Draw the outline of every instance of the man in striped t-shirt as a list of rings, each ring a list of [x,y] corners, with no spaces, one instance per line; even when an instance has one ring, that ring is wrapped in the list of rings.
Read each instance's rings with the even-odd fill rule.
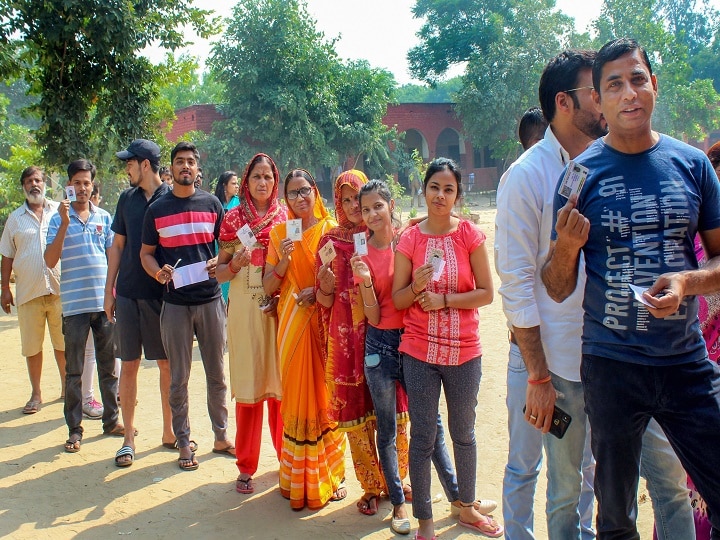
[[[145,214],[140,257],[144,270],[165,286],[163,297],[164,303],[160,316],[161,336],[170,364],[171,379],[170,398],[173,428],[180,452],[179,467],[183,470],[195,470],[199,466],[191,446],[188,413],[188,383],[192,358],[193,333],[197,338],[206,376],[208,409],[215,437],[213,452],[234,456],[235,448],[227,436],[226,382],[224,377],[225,307],[214,273],[217,260],[215,244],[223,217],[223,208],[218,198],[194,186],[198,171],[199,154],[193,143],[181,142],[171,151],[171,165],[174,182],[173,190],[150,205]]]
[[[73,453],[79,451],[83,433],[81,379],[84,363],[84,352],[89,330],[93,332],[100,389],[104,410],[102,418],[104,434],[124,436],[124,428],[118,421],[118,406],[117,399],[118,379],[114,372],[113,323],[108,321],[103,305],[107,263],[106,251],[112,244],[111,217],[107,212],[93,205],[90,200],[96,168],[89,160],[79,159],[68,165],[68,186],[74,189],[74,202],[67,198],[61,202],[57,213],[52,217],[48,228],[47,245],[44,256],[47,267],[54,268],[62,260],[60,286],[66,353],[66,390],[64,412],[70,436],[65,444],[65,451]]]

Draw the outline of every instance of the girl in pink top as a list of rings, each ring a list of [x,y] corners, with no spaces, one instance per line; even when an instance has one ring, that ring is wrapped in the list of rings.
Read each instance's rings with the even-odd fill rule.
[[[453,216],[452,211],[461,193],[461,175],[455,163],[448,158],[437,158],[429,166],[423,182],[429,218],[407,230],[400,239],[395,256],[393,288],[393,301],[398,310],[405,309],[405,328],[400,347],[411,419],[410,474],[413,491],[413,514],[419,521],[418,540],[435,538],[430,491],[430,465],[436,437],[438,405],[441,387],[445,393],[461,503],[459,524],[491,537],[500,537],[504,530],[493,519],[480,513],[474,503],[476,475],[475,411],[481,375],[481,349],[478,331],[479,320],[477,308],[493,302],[493,284],[485,244],[485,235],[470,223]]]

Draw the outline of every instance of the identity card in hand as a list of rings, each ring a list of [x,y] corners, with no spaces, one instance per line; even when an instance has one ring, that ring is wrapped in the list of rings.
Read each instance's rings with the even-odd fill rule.
[[[294,242],[302,240],[302,219],[288,219],[286,222],[287,237]]]
[[[320,250],[319,253],[322,264],[325,265],[329,264],[336,256],[336,252],[332,241],[328,241]]]
[[[248,224],[246,224],[237,231],[237,236],[244,246],[248,249],[252,249],[257,242],[257,240],[252,230]]]
[[[639,302],[647,306],[654,307],[641,295],[648,289],[637,286],[633,284],[628,284],[634,295],[634,298]]]
[[[76,200],[76,192],[74,186],[66,186],[65,191],[66,191],[67,199],[71,202],[75,202]]]
[[[446,263],[443,258],[443,254],[442,250],[436,249],[431,250],[430,262],[433,268],[433,281],[438,281],[442,273]]]
[[[569,199],[574,194],[579,195],[581,191],[588,174],[589,170],[585,167],[571,160],[568,164],[565,173],[558,191],[558,194]]]
[[[358,232],[353,235],[354,241],[354,248],[357,255],[361,256],[368,255],[368,249],[367,245],[366,232]]]

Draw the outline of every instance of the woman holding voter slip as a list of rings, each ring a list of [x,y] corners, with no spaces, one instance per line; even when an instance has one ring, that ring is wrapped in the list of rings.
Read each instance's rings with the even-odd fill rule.
[[[241,181],[239,205],[226,212],[220,231],[217,276],[219,281],[230,283],[227,328],[231,391],[236,403],[236,437],[235,446],[239,475],[236,481],[236,491],[245,494],[254,493],[253,477],[258,468],[263,420],[263,403],[267,401],[269,429],[275,450],[280,460],[283,427],[280,406],[282,391],[279,360],[277,354],[277,296],[266,296],[263,286],[263,272],[272,227],[286,220],[286,211],[278,199],[279,173],[274,161],[266,154],[257,154],[249,162]]]
[[[288,203],[288,221],[275,226],[271,231],[263,284],[266,294],[271,295],[279,290],[277,347],[280,360],[283,396],[281,410],[284,427],[279,478],[281,494],[290,500],[291,508],[299,510],[307,506],[312,509],[320,508],[330,500],[339,500],[347,495],[342,483],[344,476],[344,437],[337,429],[337,424],[328,418],[328,396],[325,384],[322,345],[320,337],[319,318],[315,300],[315,258],[322,235],[336,225],[324,206],[313,177],[306,170],[294,169],[285,178],[285,198]]]
[[[424,181],[424,191],[429,218],[403,232],[394,257],[393,301],[397,309],[406,309],[403,332],[399,349],[403,354],[403,369],[411,419],[410,476],[413,488],[413,514],[420,521],[416,537],[421,540],[435,538],[430,489],[430,467],[436,436],[438,407],[441,388],[444,392],[448,413],[448,423],[453,446],[460,500],[459,524],[489,537],[500,537],[504,530],[493,519],[480,513],[475,502],[477,454],[474,430],[477,398],[481,376],[481,347],[478,331],[479,321],[478,308],[492,303],[493,285],[485,244],[486,236],[470,222],[452,216],[452,210],[461,193],[461,175],[455,162],[446,158],[436,158],[428,167]]]
[[[317,276],[316,297],[320,312],[322,341],[325,363],[325,379],[330,399],[328,413],[331,419],[338,423],[338,429],[347,433],[356,475],[365,493],[357,503],[358,510],[365,515],[377,514],[379,495],[387,489],[380,467],[375,440],[376,424],[373,404],[364,374],[364,350],[366,323],[360,292],[350,262],[358,245],[361,252],[367,253],[366,230],[358,202],[358,192],[368,181],[364,173],[358,170],[350,170],[341,173],[336,180],[334,190],[335,211],[339,226],[329,231],[321,238],[315,264]]]

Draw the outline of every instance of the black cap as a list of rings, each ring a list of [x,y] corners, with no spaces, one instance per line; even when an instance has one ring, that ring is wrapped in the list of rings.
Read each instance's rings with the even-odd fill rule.
[[[124,161],[131,159],[149,160],[151,163],[159,165],[160,161],[161,149],[156,143],[145,139],[136,139],[128,146],[127,150],[121,151],[116,153],[116,156],[120,159]]]

